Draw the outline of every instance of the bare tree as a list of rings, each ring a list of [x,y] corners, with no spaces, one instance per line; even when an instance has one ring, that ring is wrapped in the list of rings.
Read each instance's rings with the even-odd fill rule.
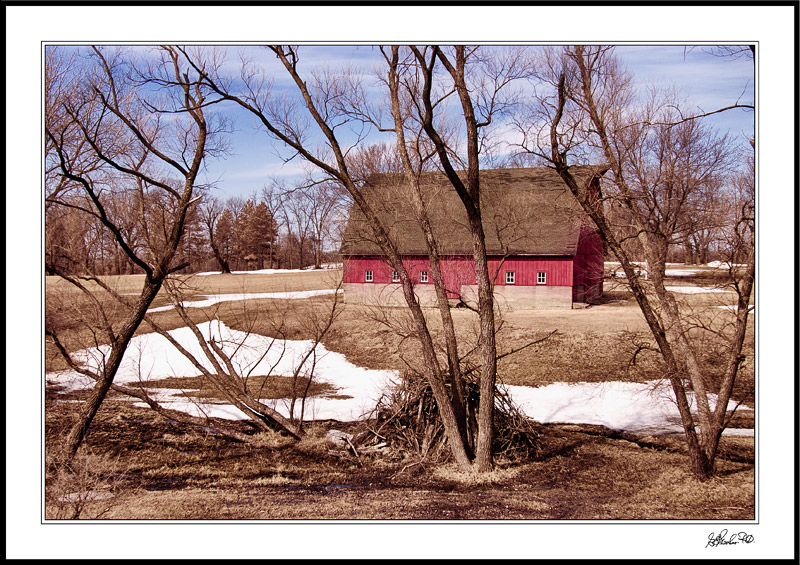
[[[669,246],[681,240],[681,223],[692,195],[700,187],[712,189],[729,165],[730,156],[725,138],[717,138],[697,121],[684,119],[671,104],[657,105],[654,98],[642,108],[635,108],[629,78],[621,71],[610,47],[573,46],[548,55],[545,80],[553,87],[550,97],[543,97],[539,109],[545,126],[533,151],[551,163],[598,228],[610,251],[618,258],[664,360],[682,420],[694,474],[703,481],[713,475],[719,439],[730,418],[728,407],[737,373],[744,359],[742,352],[747,326],[749,301],[754,284],[754,241],[743,236],[754,231],[753,201],[748,201],[738,222],[736,247],[740,256],[746,257],[746,267],[732,273],[731,286],[738,294],[734,331],[727,335],[723,374],[715,379],[701,368],[692,325],[681,311],[674,295],[665,286],[665,263]],[[612,177],[600,195],[577,182],[569,168],[578,159],[594,153],[606,162]],[[645,281],[638,273],[627,244],[635,239],[646,259],[649,278]],[[621,227],[610,221],[605,211],[615,206],[625,209],[629,224]],[[697,402],[696,414],[690,408],[689,391]],[[716,407],[711,402],[712,392],[716,394]]]
[[[308,265],[308,258],[306,254],[310,252],[313,235],[313,226],[311,212],[305,192],[295,189],[284,192],[281,202],[281,206],[284,216],[286,225],[292,227],[289,231],[290,238],[287,244],[296,246],[297,261],[297,267],[302,268]]]
[[[79,276],[53,270],[95,304],[103,323],[100,330],[110,347],[95,385],[66,439],[64,450],[69,458],[76,452],[110,387],[129,343],[168,275],[184,267],[175,260],[188,216],[197,200],[197,182],[204,158],[217,150],[210,140],[217,127],[207,119],[206,110],[215,100],[209,98],[179,48],[163,47],[153,51],[137,62],[130,52],[94,47],[87,51],[85,65],[60,74],[46,85],[51,92],[69,90],[71,96],[47,98],[45,133],[49,167],[56,181],[46,197],[46,206],[58,206],[82,212],[88,220],[96,221],[128,260],[145,274],[141,292],[122,317],[116,319],[94,292],[94,285],[108,288],[93,272]],[[133,240],[119,205],[121,195],[129,197],[142,238]],[[45,333],[56,346],[63,350],[56,326],[48,326]],[[133,211],[126,202],[126,213]]]
[[[451,435],[457,429],[464,454],[468,459],[473,457],[475,449],[474,438],[476,432],[471,425],[475,420],[470,418],[466,400],[466,388],[458,350],[458,344],[441,266],[438,243],[433,233],[428,208],[421,186],[421,174],[431,167],[435,151],[423,132],[423,124],[414,116],[412,100],[420,98],[420,78],[415,54],[409,50],[402,60],[399,46],[381,50],[388,66],[386,77],[380,77],[388,89],[392,127],[382,128],[377,117],[370,116],[370,110],[364,107],[364,97],[350,101],[355,113],[370,120],[380,129],[388,129],[394,132],[396,140],[395,151],[382,151],[378,154],[367,154],[367,161],[374,168],[377,163],[384,162],[383,166],[402,172],[404,193],[409,197],[415,218],[425,238],[437,302],[445,337],[447,368],[446,373],[437,365],[433,367],[433,376],[428,379],[438,406],[447,401],[449,409],[442,414],[443,419],[452,417],[452,421],[445,420],[444,425]],[[449,395],[444,385],[449,385]]]
[[[443,49],[435,46],[428,50],[411,47],[423,76],[421,124],[432,143],[443,170],[464,205],[472,237],[473,253],[478,290],[478,309],[480,320],[480,401],[478,419],[478,436],[476,442],[475,471],[488,472],[492,466],[493,424],[497,355],[492,275],[489,269],[481,209],[480,160],[481,149],[487,138],[482,133],[503,110],[504,99],[498,95],[508,83],[521,76],[520,60],[514,51],[508,56],[495,58],[492,53],[484,57],[475,54],[479,51],[460,46],[453,47],[453,54],[449,57]],[[435,66],[438,61],[443,66],[458,98],[467,139],[463,151],[466,168],[465,179],[455,170],[458,163],[456,148],[449,145],[434,122],[434,105],[438,103],[432,96]],[[467,69],[474,59],[482,68],[473,77]]]
[[[270,81],[246,63],[239,78],[245,86],[237,86],[233,79],[207,72],[197,65],[209,88],[253,114],[264,128],[293,152],[314,166],[322,175],[343,187],[361,211],[387,261],[398,274],[403,295],[410,309],[425,363],[453,456],[460,468],[474,472],[487,472],[492,466],[492,423],[497,358],[495,340],[493,292],[488,266],[480,210],[480,154],[489,138],[482,133],[504,106],[498,94],[516,75],[513,58],[494,59],[491,53],[482,58],[476,50],[456,47],[449,56],[439,47],[413,48],[401,63],[399,56],[388,55],[388,83],[398,89],[399,66],[412,65],[418,73],[419,87],[413,94],[413,110],[417,116],[417,126],[427,137],[428,152],[436,158],[464,204],[473,234],[474,253],[479,291],[478,309],[481,322],[481,352],[479,426],[474,461],[465,441],[464,427],[445,386],[446,380],[427,321],[397,246],[362,191],[363,178],[359,178],[349,157],[353,148],[359,147],[369,128],[359,128],[357,124],[368,124],[374,121],[374,114],[361,113],[346,102],[362,91],[356,72],[346,71],[337,75],[326,71],[303,77],[297,48],[270,46],[296,87],[297,98],[271,96]],[[440,115],[443,100],[433,97],[440,94],[446,98],[456,97],[458,110],[464,121],[455,127],[466,129],[467,141],[462,153],[448,142]],[[311,143],[307,123],[313,124],[326,143],[323,147]],[[351,126],[357,137],[345,147],[338,132]],[[398,133],[397,118],[403,121],[403,112],[392,114],[388,131]],[[489,80],[471,72],[473,62],[485,71],[494,70]],[[418,164],[405,172],[412,179]],[[467,169],[462,178],[457,169]]]
[[[231,237],[232,227],[232,223],[230,211],[226,209],[223,203],[215,197],[207,196],[203,201],[200,214],[208,235],[208,243],[222,273],[229,273],[231,272],[226,249],[230,245],[229,240]],[[227,211],[227,216],[223,216]]]
[[[315,381],[320,345],[339,313],[340,300],[336,292],[329,308],[320,309],[313,306],[299,315],[295,312],[296,302],[288,301],[278,305],[248,307],[243,301],[235,316],[243,330],[231,331],[220,322],[218,309],[197,311],[183,305],[187,293],[195,293],[189,277],[168,277],[164,282],[164,288],[174,309],[191,333],[198,348],[191,347],[191,339],[180,339],[159,324],[156,313],[148,313],[144,318],[144,323],[171,344],[202,376],[203,388],[243,412],[257,433],[277,430],[297,439],[302,439],[306,403]],[[133,353],[126,358],[138,368],[139,380],[124,385],[112,384],[111,390],[139,399],[160,415],[175,421],[210,429],[238,441],[247,442],[259,441],[257,435],[246,433],[243,427],[226,420],[210,416],[201,402],[194,402],[198,416],[172,407],[156,398],[147,370]],[[75,358],[61,341],[58,332],[54,332],[53,340],[66,364],[74,371],[97,382],[101,381],[104,359],[99,347],[95,347],[88,363]],[[290,329],[295,333],[299,331],[308,339],[303,342],[305,349],[296,361],[287,352],[288,318],[299,319],[301,324]],[[279,379],[290,379],[287,417],[268,403],[274,389],[282,390]],[[99,280],[108,299],[105,311],[113,307],[130,312],[131,304],[112,287]],[[100,330],[113,331],[111,324],[101,320],[96,323]],[[254,330],[258,326],[266,335],[257,335]]]
[[[289,398],[288,416],[284,416],[276,409],[263,402],[263,394],[271,378],[283,376],[277,368],[283,359],[286,347],[286,324],[293,307],[291,302],[267,309],[242,307],[242,313],[239,317],[247,326],[244,332],[232,337],[213,331],[214,325],[218,323],[215,312],[201,314],[210,331],[205,336],[199,324],[183,306],[182,301],[186,281],[170,281],[165,285],[173,305],[184,323],[194,335],[203,355],[195,355],[154,321],[151,316],[146,319],[148,325],[165,338],[209,381],[221,397],[244,412],[257,430],[279,429],[296,439],[302,439],[305,404],[315,377],[320,345],[339,314],[339,282],[330,308],[320,314],[313,308],[302,316],[294,316],[301,319],[300,327],[292,329],[302,331],[310,338],[304,354],[290,367],[291,391]],[[248,341],[257,322],[265,325],[270,335],[265,344],[258,347],[255,360],[240,361],[236,356],[248,348]],[[152,407],[158,409],[155,402],[147,401]],[[267,368],[259,368],[265,360]],[[236,439],[248,439],[231,435]]]
[[[306,197],[313,235],[312,239],[314,256],[314,268],[321,268],[325,252],[334,242],[341,241],[340,232],[337,228],[342,222],[342,218],[346,213],[346,207],[348,203],[344,190],[340,185],[331,182],[319,183],[304,192]]]

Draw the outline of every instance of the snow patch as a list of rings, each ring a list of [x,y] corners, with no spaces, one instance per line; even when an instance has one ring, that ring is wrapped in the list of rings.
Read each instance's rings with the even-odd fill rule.
[[[603,425],[612,429],[644,434],[681,433],[680,417],[669,386],[659,381],[644,383],[609,382],[605,383],[556,383],[542,387],[506,386],[513,400],[529,417],[541,422],[580,423]],[[398,384],[398,371],[371,370],[353,365],[341,354],[329,351],[321,344],[314,349],[315,366],[313,376],[316,382],[327,383],[336,389],[333,393],[307,398],[303,416],[304,420],[327,419],[342,421],[355,421],[368,416],[382,396]],[[197,326],[205,340],[213,338],[229,354],[241,374],[264,375],[289,375],[314,345],[309,341],[276,340],[255,334],[247,334],[234,330],[215,320]],[[172,346],[166,338],[154,333],[133,337],[114,382],[125,385],[170,377],[192,377],[202,372]],[[185,397],[181,389],[149,389],[165,407],[195,415],[233,419],[246,419],[245,415],[233,406],[217,401]],[[89,389],[94,384],[92,380],[74,371],[46,373],[48,383],[64,386],[66,392]],[[189,328],[179,328],[168,333],[201,361],[206,369],[213,370],[210,363],[203,356],[196,338]],[[79,351],[73,356],[80,365],[97,370],[110,350],[109,346]],[[289,399],[264,401],[285,416],[289,416]],[[709,398],[713,410],[717,397]],[[310,366],[300,373],[308,376]],[[738,410],[752,410],[743,404]],[[295,416],[299,418],[299,407],[295,406]],[[737,431],[730,433],[745,434],[749,432]],[[136,406],[146,406],[137,400]]]
[[[338,291],[335,289],[324,289],[320,290],[264,293],[242,293],[207,295],[200,295],[204,300],[186,301],[183,302],[183,308],[202,308],[212,306],[221,302],[260,299],[301,299],[323,295],[334,294]],[[147,313],[153,313],[171,310],[175,306],[169,305],[149,309]]]
[[[513,400],[526,415],[537,421],[545,423],[578,423],[602,425],[611,429],[652,435],[662,433],[683,433],[680,416],[669,385],[666,381],[652,381],[645,383],[611,382],[599,383],[556,383],[542,387],[506,386]],[[713,411],[716,402],[716,395],[709,395],[709,402]],[[694,396],[689,394],[690,406],[695,409]],[[742,404],[738,410],[752,410]],[[733,408],[736,403],[730,401],[729,408]]]
[[[738,305],[724,305],[722,306],[715,306],[717,307],[715,308],[728,310],[734,312],[738,312]],[[748,312],[753,312],[755,308],[755,305],[749,305],[747,308]]]
[[[751,428],[725,428],[722,435],[728,436],[741,437],[755,437],[755,430]]]
[[[703,287],[677,286],[665,286],[665,290],[676,293],[687,294],[712,293],[728,293],[733,291],[715,288]]]
[[[327,383],[337,389],[331,396],[309,397],[305,402],[304,419],[331,419],[349,421],[361,419],[374,408],[384,391],[393,386],[398,372],[370,370],[352,364],[341,354],[329,351],[319,343],[299,375],[312,376],[315,382]],[[265,375],[269,374],[291,376],[301,361],[312,349],[313,343],[307,340],[278,340],[255,334],[249,334],[231,329],[218,320],[197,325],[204,339],[214,339],[231,358],[240,374]],[[137,384],[172,377],[193,377],[202,375],[201,371],[164,337],[155,333],[147,333],[132,339],[115,378],[115,384]],[[196,416],[204,415],[232,419],[245,419],[246,415],[232,406],[183,396],[180,389],[150,389],[151,394],[166,407],[187,412]],[[47,382],[64,386],[66,392],[89,389],[94,384],[90,378],[73,371],[46,373]],[[195,357],[206,370],[214,372],[213,366],[204,356],[196,338],[189,328],[181,328],[167,332]],[[79,364],[97,372],[110,350],[109,345],[77,352],[74,357]],[[290,400],[286,399],[271,399],[263,402],[285,416],[289,415]],[[295,415],[299,416],[300,406],[295,406]],[[315,364],[312,374],[311,363]]]
[[[712,268],[730,270],[731,266],[736,267],[746,267],[746,264],[732,264],[728,262],[716,261],[707,262],[707,266]]]

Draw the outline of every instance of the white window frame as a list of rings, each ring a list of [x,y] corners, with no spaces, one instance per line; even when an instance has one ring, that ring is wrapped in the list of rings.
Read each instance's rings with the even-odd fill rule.
[[[537,285],[546,285],[546,278],[547,276],[546,272],[537,272]]]
[[[505,284],[510,285],[514,285],[515,283],[515,272],[513,271],[506,271],[505,276]]]
[[[421,271],[420,274],[420,282],[423,283],[428,283],[428,271]]]
[[[399,272],[393,270],[392,273],[392,282],[395,283],[400,282]]]
[[[366,270],[365,273],[365,282],[373,282],[373,271],[371,270]]]

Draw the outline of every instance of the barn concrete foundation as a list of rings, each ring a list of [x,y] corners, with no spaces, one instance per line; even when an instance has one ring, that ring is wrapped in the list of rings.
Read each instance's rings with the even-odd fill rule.
[[[572,309],[572,288],[567,286],[524,286],[496,285],[495,290],[495,301],[500,308],[514,310],[537,309]],[[343,283],[345,303],[394,306],[407,306],[400,284],[395,283],[389,284]],[[436,307],[436,296],[433,284],[419,285],[415,285],[415,292],[423,307]],[[468,304],[473,306],[477,305],[477,285],[463,285],[461,289],[462,298]],[[456,304],[458,300],[451,300],[451,304]]]
[[[525,286],[495,285],[494,290],[495,300],[499,307],[514,310],[537,309],[572,309],[572,288],[568,286]],[[467,302],[473,304],[477,304],[477,285],[464,285],[461,290],[462,294]]]

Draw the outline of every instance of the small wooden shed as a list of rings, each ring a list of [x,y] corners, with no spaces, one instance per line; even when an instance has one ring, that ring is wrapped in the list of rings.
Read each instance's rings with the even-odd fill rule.
[[[572,308],[574,303],[592,303],[602,296],[604,251],[602,239],[556,172],[547,167],[481,170],[481,204],[490,273],[494,274],[495,296],[498,303],[515,309]],[[445,287],[454,304],[475,302],[477,295],[471,237],[462,203],[443,173],[423,173],[421,181],[423,197],[438,244]],[[413,200],[401,174],[385,174],[373,176],[363,189],[363,194],[388,230],[403,258],[403,263],[414,281],[415,292],[423,304],[434,305],[435,297],[425,239],[414,211]],[[405,305],[398,276],[385,259],[360,209],[354,204],[343,236],[344,290],[346,302]],[[572,172],[591,191],[599,193],[599,178],[606,169],[599,167],[572,167]]]

